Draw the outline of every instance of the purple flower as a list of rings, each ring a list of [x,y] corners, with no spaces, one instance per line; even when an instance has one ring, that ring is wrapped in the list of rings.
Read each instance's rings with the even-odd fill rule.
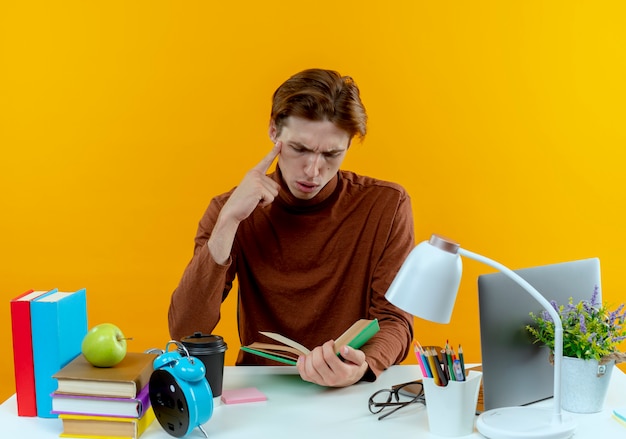
[[[580,329],[581,333],[586,333],[587,331],[585,321],[585,317],[584,315],[580,315],[579,317]]]
[[[596,306],[600,305],[600,303],[598,299],[599,293],[599,287],[596,285],[594,288],[594,290],[591,299],[591,305],[595,307]]]
[[[559,310],[559,306],[555,300],[551,300],[550,303],[554,309],[558,312]]]
[[[624,307],[624,304],[622,304],[614,311],[609,313],[608,318],[608,322],[610,325],[614,325],[617,319],[618,322],[623,319],[623,315],[620,319],[620,313]]]
[[[599,359],[616,350],[618,345],[626,340],[626,304],[622,304],[615,310],[611,312],[606,306],[600,303],[600,288],[596,285],[590,300],[583,300],[574,304],[572,298],[565,304],[559,306],[553,299],[549,304],[555,309],[561,318],[564,332],[564,354],[567,356]],[[528,327],[535,337],[537,342],[541,342],[548,346],[553,347],[554,339],[554,322],[548,312],[544,310],[537,317],[531,313],[537,325],[537,329]]]
[[[542,310],[540,313],[541,318],[546,321],[548,322],[552,322],[553,324],[553,320],[550,314],[546,310]]]

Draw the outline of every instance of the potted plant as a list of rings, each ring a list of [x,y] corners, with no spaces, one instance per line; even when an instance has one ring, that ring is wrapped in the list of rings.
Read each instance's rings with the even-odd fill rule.
[[[624,303],[611,312],[606,303],[599,302],[599,290],[596,285],[590,300],[583,300],[575,304],[571,297],[567,305],[550,302],[561,318],[563,329],[562,398],[562,408],[569,411],[584,413],[598,412],[602,410],[613,366],[616,363],[626,361],[626,354],[619,352],[619,346],[626,338],[626,313]],[[535,325],[528,325],[527,329],[533,337],[535,343],[541,343],[554,351],[554,322],[546,310],[538,314],[530,313]]]
[[[618,347],[626,338],[626,328],[624,324],[626,317],[625,305],[621,304],[615,311],[609,311],[606,304],[601,304],[598,299],[600,289],[596,286],[590,300],[583,300],[574,305],[571,297],[567,305],[558,305],[555,301],[550,302],[561,318],[563,329],[563,357],[579,358],[585,360],[594,359],[604,364],[613,359],[614,354],[619,353]],[[549,347],[553,352],[554,346],[554,323],[548,312],[544,310],[538,315],[530,314],[536,325],[528,325],[527,329],[533,335],[535,343],[541,343]]]

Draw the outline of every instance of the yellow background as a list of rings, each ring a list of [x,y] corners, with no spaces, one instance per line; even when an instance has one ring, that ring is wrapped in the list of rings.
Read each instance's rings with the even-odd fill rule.
[[[601,259],[604,297],[614,305],[624,299],[626,288],[623,251],[626,235],[624,228],[626,139],[624,119],[626,100],[626,8],[621,1],[501,1],[447,2],[412,0],[381,2],[323,0],[314,2],[286,2],[147,1],[6,1],[0,7],[0,241],[0,329],[8,354],[0,364],[0,400],[15,392],[11,356],[9,299],[28,289],[88,289],[89,326],[112,321],[133,337],[129,350],[164,347],[169,338],[166,317],[170,296],[191,256],[196,225],[212,196],[230,189],[272,147],[266,135],[271,93],[289,75],[308,67],[332,68],[355,77],[371,119],[366,142],[352,146],[343,168],[403,184],[412,196],[418,242],[437,232],[458,240],[464,247],[516,268],[597,256]],[[450,326],[416,322],[416,338],[424,344],[461,343],[469,361],[480,361],[476,279],[490,268],[465,259],[462,286]],[[233,294],[223,309],[223,321],[216,330],[229,344],[227,363],[232,364],[238,349]]]

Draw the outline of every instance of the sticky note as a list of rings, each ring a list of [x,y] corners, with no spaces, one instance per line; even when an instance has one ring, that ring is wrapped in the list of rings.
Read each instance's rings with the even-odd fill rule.
[[[267,397],[260,391],[257,388],[251,387],[247,388],[236,389],[226,390],[223,391],[221,397],[222,402],[226,404],[233,404],[254,402],[263,401],[267,400]]]

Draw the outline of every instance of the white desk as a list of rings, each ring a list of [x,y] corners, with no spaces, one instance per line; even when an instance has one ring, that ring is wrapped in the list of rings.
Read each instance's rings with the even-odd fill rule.
[[[256,387],[267,395],[269,401],[244,404],[216,406],[212,418],[203,426],[210,439],[248,438],[304,438],[327,439],[343,437],[378,438],[399,437],[422,438],[442,438],[429,433],[427,416],[424,405],[416,404],[404,408],[381,421],[368,411],[368,397],[377,390],[421,377],[418,366],[395,366],[386,371],[375,383],[362,383],[346,388],[338,389],[324,388],[302,381],[293,367],[233,367],[225,367],[224,389]],[[602,437],[625,437],[626,428],[611,418],[611,408],[626,405],[626,375],[616,368],[613,373],[604,411],[596,414],[574,415],[578,424],[575,439],[590,439]],[[0,438],[44,439],[58,437],[62,430],[61,420],[55,419],[17,417],[15,395],[0,405]],[[146,439],[173,438],[155,421],[141,437]],[[194,429],[187,437],[192,439],[204,437],[199,429]],[[551,400],[538,403],[551,408]],[[483,437],[476,432],[466,438]]]

